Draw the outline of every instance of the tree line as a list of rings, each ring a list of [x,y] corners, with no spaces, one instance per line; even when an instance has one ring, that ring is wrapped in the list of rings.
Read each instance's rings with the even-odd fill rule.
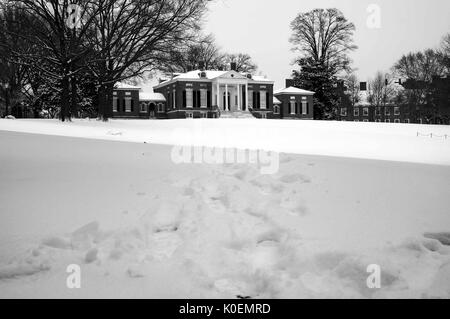
[[[202,18],[207,8],[207,0],[9,0],[5,0],[0,5],[0,97],[5,106],[4,115],[10,114],[13,107],[19,105],[26,106],[33,111],[36,118],[42,113],[49,117],[58,117],[63,121],[76,117],[96,117],[107,121],[112,115],[113,86],[119,81],[140,81],[164,72],[184,72],[197,67],[201,59],[211,68],[222,68],[226,63],[235,62],[241,72],[254,72],[257,67],[246,54],[222,54],[212,35],[200,36]]]
[[[300,53],[295,63],[299,69],[293,71],[292,77],[296,86],[316,92],[314,99],[314,119],[337,119],[340,105],[356,105],[361,99],[361,91],[360,82],[353,67],[350,55],[357,47],[353,40],[355,25],[351,22],[337,9],[316,9],[305,13],[301,13],[291,22],[292,36],[290,41],[293,45],[293,49]],[[449,75],[450,67],[450,33],[443,38],[439,48],[404,54],[388,72],[377,72],[368,84],[368,102],[374,106],[380,106],[388,104],[407,105],[418,108],[425,107],[429,117],[436,113],[439,106],[445,106],[450,108],[449,82],[439,82],[439,78]]]

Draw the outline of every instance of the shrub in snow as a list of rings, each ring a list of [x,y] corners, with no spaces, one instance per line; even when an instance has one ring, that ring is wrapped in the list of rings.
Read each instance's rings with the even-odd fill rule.
[[[11,115],[9,115],[4,118],[6,119],[14,120],[17,119],[13,116]]]

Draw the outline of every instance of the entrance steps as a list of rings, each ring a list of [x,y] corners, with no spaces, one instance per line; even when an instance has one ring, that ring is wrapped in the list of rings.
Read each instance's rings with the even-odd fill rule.
[[[254,118],[254,117],[250,112],[246,111],[221,111],[221,118]]]

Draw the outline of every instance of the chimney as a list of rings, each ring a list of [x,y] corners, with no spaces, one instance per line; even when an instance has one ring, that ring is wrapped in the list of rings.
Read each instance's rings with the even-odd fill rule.
[[[232,62],[230,63],[231,69],[232,71],[236,71],[237,70],[237,66],[236,62]]]
[[[204,71],[205,69],[205,62],[203,61],[199,61],[199,67],[200,71]]]
[[[367,91],[367,82],[360,82],[360,91]]]
[[[292,79],[286,79],[286,88],[291,87],[295,86],[294,85],[294,80]]]

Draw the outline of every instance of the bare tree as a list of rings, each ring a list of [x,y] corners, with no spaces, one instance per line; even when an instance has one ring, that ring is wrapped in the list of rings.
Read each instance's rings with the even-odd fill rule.
[[[70,120],[71,116],[70,103],[71,98],[75,98],[71,93],[71,89],[75,84],[71,79],[84,68],[78,63],[83,59],[90,50],[84,46],[85,33],[91,28],[92,17],[88,17],[83,10],[77,18],[76,21],[72,21],[71,13],[74,7],[72,1],[68,0],[18,0],[13,2],[9,1],[9,5],[16,4],[23,10],[34,17],[37,22],[36,28],[27,34],[15,34],[34,44],[34,52],[14,52],[18,62],[31,68],[43,77],[57,82],[59,87],[61,101],[60,116],[61,121]],[[77,4],[83,7],[87,7],[96,1],[86,0],[78,0]]]
[[[360,87],[359,80],[355,73],[351,73],[344,79],[344,83],[347,89],[346,92],[351,104],[351,106],[355,106],[361,99]]]
[[[228,67],[229,67],[231,63],[235,63],[236,65],[236,70],[237,72],[248,73],[255,73],[258,69],[257,65],[253,62],[251,56],[248,54],[242,53],[238,53],[236,54],[226,54],[224,58],[225,65],[226,63]]]
[[[370,104],[377,107],[381,106],[385,106],[388,104],[393,103],[398,94],[399,90],[394,81],[394,78],[389,74],[385,74],[379,70],[373,79],[369,81],[368,100]]]
[[[223,54],[221,53],[213,35],[210,34],[205,36],[205,35],[194,36],[191,40],[185,41],[184,45],[178,45],[171,54],[171,58],[167,60],[166,65],[160,66],[162,73],[183,73],[200,68],[201,61],[206,69],[217,69],[223,65]]]
[[[436,50],[428,49],[423,52],[411,53],[402,56],[400,60],[394,65],[394,71],[401,77],[407,79],[405,86],[407,89],[407,97],[410,104],[415,105],[423,105],[427,103],[431,87],[430,85],[434,76],[442,77],[445,73],[445,67],[442,62],[442,54]]]
[[[306,13],[300,13],[291,24],[291,28],[293,33],[289,41],[295,46],[294,50],[300,51],[302,58],[312,59],[312,62],[324,65],[335,74],[344,71],[350,71],[350,60],[347,54],[357,48],[353,43],[353,34],[355,30],[354,24],[348,21],[339,9],[315,9]]]
[[[90,65],[91,70],[97,80],[99,89],[99,115],[104,121],[112,116],[111,104],[113,87],[116,82],[140,76],[146,73],[156,71],[160,65],[164,65],[171,57],[171,53],[186,40],[186,38],[193,34],[192,30],[198,30],[198,24],[206,7],[207,0],[99,0],[92,7],[94,11],[99,11],[97,15],[90,14],[94,19],[95,32],[90,33],[88,39],[96,53],[96,58]]]

